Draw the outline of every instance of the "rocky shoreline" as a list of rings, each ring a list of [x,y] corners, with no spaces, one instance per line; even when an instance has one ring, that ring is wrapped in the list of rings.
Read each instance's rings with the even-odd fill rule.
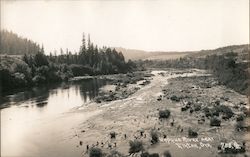
[[[145,156],[155,154],[161,155],[168,154],[172,154],[172,156],[181,156],[188,153],[188,156],[197,156],[202,153],[204,157],[216,156],[220,153],[224,154],[232,152],[236,153],[240,156],[249,155],[249,138],[249,127],[247,109],[247,97],[217,84],[216,79],[202,71],[196,70],[170,70],[166,71],[153,71],[151,76],[145,78],[140,75],[133,85],[131,77],[125,76],[126,80],[130,80],[123,89],[127,91],[132,84],[132,87],[142,86],[128,95],[124,94],[121,98],[116,96],[107,102],[106,97],[101,97],[101,102],[98,108],[103,111],[80,125],[77,129],[85,132],[79,132],[79,139],[83,144],[76,147],[83,149],[83,156],[89,156],[91,151],[90,148],[97,148],[92,151],[97,151],[103,154],[110,155],[126,156],[130,154],[136,154],[141,157],[141,150],[137,151],[133,150],[142,147],[144,151],[149,153]],[[110,95],[118,95],[126,81],[114,81],[113,85],[113,90],[105,90],[103,95],[108,94],[107,98],[113,97]],[[170,138],[199,139],[213,139],[206,143],[190,143],[185,141],[181,143],[176,143],[166,142]],[[239,146],[237,151],[230,148],[234,140]],[[115,137],[111,138],[110,132],[115,133]],[[145,80],[151,82],[144,87]],[[89,110],[97,110],[92,105]],[[116,80],[121,80],[117,76]],[[240,124],[240,127],[236,127]]]

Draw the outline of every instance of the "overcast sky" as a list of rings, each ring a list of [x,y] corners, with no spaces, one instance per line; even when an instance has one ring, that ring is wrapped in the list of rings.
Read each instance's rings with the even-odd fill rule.
[[[45,1],[39,0],[1,1],[1,29],[5,29],[10,30],[22,36],[33,40],[44,45],[46,52],[50,51],[69,48],[70,51],[79,50],[83,31],[90,34],[93,42],[101,46],[105,45],[107,46],[129,48],[156,51],[156,50],[169,51],[176,51],[210,49],[233,44],[245,44],[249,43],[249,0],[91,0],[72,1],[62,0],[49,0]]]

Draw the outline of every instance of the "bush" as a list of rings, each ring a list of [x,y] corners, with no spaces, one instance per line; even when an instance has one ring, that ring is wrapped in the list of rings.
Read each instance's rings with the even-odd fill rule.
[[[46,78],[45,77],[40,75],[37,75],[33,77],[32,80],[35,84],[39,84],[44,83],[46,82]]]
[[[167,149],[165,152],[164,150],[163,157],[171,157],[171,155],[169,151]]]
[[[89,156],[90,157],[102,157],[103,155],[102,150],[99,148],[92,147],[91,149],[90,147]]]
[[[174,95],[169,98],[173,101],[179,102],[180,100],[180,98],[175,95]]]
[[[167,109],[163,110],[160,110],[159,113],[159,118],[169,118],[170,114],[170,111]]]
[[[218,106],[214,107],[214,108],[216,112],[220,112],[224,114],[223,119],[228,119],[232,117],[233,117],[234,114],[230,107],[223,105]]]
[[[87,74],[88,75],[92,75],[93,73],[93,69],[89,67],[88,67],[81,65],[73,64],[68,67],[71,69],[71,70],[74,76],[83,76]]]
[[[220,126],[221,122],[222,121],[217,118],[214,117],[210,119],[210,126]]]
[[[135,140],[133,141],[129,141],[130,149],[129,147],[129,152],[130,154],[139,152],[144,150],[144,149],[142,141]]]
[[[14,78],[14,81],[15,87],[23,87],[27,84],[27,80],[25,79],[25,75],[22,73],[17,72],[13,74]]]
[[[141,155],[141,157],[149,157],[150,154],[147,152],[143,152]]]
[[[157,153],[152,153],[154,154],[149,154],[149,157],[159,157],[159,154]]]
[[[189,127],[188,133],[188,137],[192,138],[196,138],[198,135],[198,133],[194,131],[190,128]]]
[[[147,152],[145,152],[141,154],[141,157],[159,157],[159,154],[158,153],[154,153],[150,154]]]
[[[244,114],[241,114],[237,116],[236,121],[243,121],[245,118]]]
[[[151,131],[150,136],[151,134],[151,143],[154,144],[159,142],[159,137],[157,132],[155,131]]]
[[[106,156],[109,157],[124,157],[124,155],[123,155],[119,152],[115,150],[113,150],[110,152],[111,153]]]
[[[116,134],[113,130],[111,133],[110,131],[110,138],[113,139],[111,138],[116,138]]]

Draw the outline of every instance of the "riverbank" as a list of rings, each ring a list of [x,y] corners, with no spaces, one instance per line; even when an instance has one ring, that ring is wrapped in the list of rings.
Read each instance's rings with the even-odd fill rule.
[[[172,71],[153,72],[153,76],[150,84],[142,88],[126,99],[113,101],[108,103],[101,103],[98,108],[102,110],[102,112],[81,124],[77,128],[85,131],[79,133],[79,141],[85,143],[80,147],[85,153],[87,145],[101,148],[103,152],[109,154],[111,150],[115,150],[125,155],[128,155],[129,145],[129,141],[137,139],[142,141],[145,149],[151,153],[157,153],[161,154],[166,150],[170,151],[173,156],[197,156],[202,153],[205,156],[217,156],[218,147],[222,141],[229,142],[235,140],[241,145],[243,141],[247,141],[247,150],[249,150],[248,139],[244,138],[248,135],[249,130],[237,131],[235,128],[237,115],[243,113],[243,107],[247,107],[247,98],[244,96],[217,84],[213,77],[208,75],[203,71],[190,70],[180,71]],[[171,138],[184,137],[188,137],[188,131],[190,128],[197,133],[199,138],[204,138],[213,139],[206,143],[208,147],[198,148],[181,148],[175,143],[160,142],[152,146],[150,140],[150,134],[151,130],[156,130],[160,139],[166,137]],[[236,115],[227,120],[222,120],[220,127],[210,127],[210,118],[205,118],[203,125],[199,121],[203,114],[202,110],[207,106],[212,107],[214,103],[220,98],[220,103],[230,107]],[[172,95],[179,97],[186,102],[190,100],[196,104],[201,104],[200,109],[191,113],[190,110],[183,112],[182,109],[183,105],[181,101],[180,102],[171,100]],[[159,120],[158,111],[165,109],[169,109],[171,113],[171,117],[163,122]],[[117,134],[116,139],[110,139],[109,132],[114,132]],[[95,111],[95,105],[87,107]],[[238,109],[229,105],[240,105]],[[143,136],[140,136],[140,130],[143,130]],[[174,121],[174,125],[170,124]],[[247,123],[245,128],[248,128]],[[194,77],[191,75],[197,75]]]
[[[249,155],[249,141],[248,118],[244,117],[242,130],[236,130],[235,127],[238,122],[237,119],[238,115],[242,114],[248,106],[246,96],[237,93],[223,86],[218,85],[215,79],[204,71],[196,70],[179,70],[169,69],[166,71],[152,71],[151,75],[145,78],[151,82],[147,85],[143,85],[144,79],[134,84],[128,83],[127,86],[140,87],[138,90],[126,97],[109,101],[101,101],[99,104],[93,101],[56,116],[52,116],[32,124],[26,125],[35,127],[30,134],[35,135],[36,139],[30,142],[29,138],[25,141],[28,141],[26,150],[19,154],[30,156],[38,154],[41,156],[59,156],[63,157],[70,156],[88,156],[87,145],[90,150],[91,147],[100,148],[104,154],[111,154],[116,151],[123,155],[129,155],[130,141],[137,140],[142,141],[144,149],[150,153],[157,153],[161,155],[167,150],[174,156],[188,156],[192,157],[201,155],[205,157],[218,156],[218,147],[221,142],[230,142],[234,140],[241,145],[244,140],[246,143],[246,153],[241,153],[236,156]],[[217,118],[221,120],[221,126],[210,126],[211,117],[206,117],[204,110],[207,106],[212,111],[217,103],[227,106],[233,111],[233,116],[227,119],[223,119],[224,113],[218,113],[220,114]],[[113,85],[104,86],[101,90],[105,93],[119,93],[120,90],[115,91],[118,82],[114,81]],[[166,119],[159,119],[159,112],[166,109],[170,110],[170,116]],[[150,135],[152,130],[156,133],[159,138],[159,142],[152,144]],[[190,128],[192,131],[191,136],[197,133],[197,137],[189,138]],[[115,138],[110,139],[110,133],[115,133]],[[123,75],[127,80],[131,81],[130,77]],[[34,151],[26,151],[32,147]],[[116,75],[113,79],[120,80]],[[45,138],[49,139],[39,141],[38,139],[43,139]]]

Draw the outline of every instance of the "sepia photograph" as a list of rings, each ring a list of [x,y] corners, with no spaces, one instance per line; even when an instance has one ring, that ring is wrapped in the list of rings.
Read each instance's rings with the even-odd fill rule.
[[[0,0],[0,136],[0,157],[250,157],[250,79],[249,10],[250,0],[245,0]]]

